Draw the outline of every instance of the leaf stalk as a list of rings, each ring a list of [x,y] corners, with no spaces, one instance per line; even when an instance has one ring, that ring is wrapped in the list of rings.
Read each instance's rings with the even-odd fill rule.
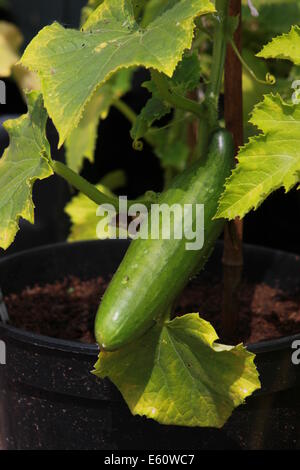
[[[85,195],[91,200],[97,204],[97,205],[108,204],[112,205],[119,212],[119,198],[114,195],[109,195],[101,191],[92,184],[71,169],[66,165],[58,161],[51,160],[50,164],[54,172],[58,175],[64,179],[71,185]],[[143,204],[148,208],[150,208],[151,204],[157,200],[157,194],[153,192],[149,191],[144,198],[140,198],[134,201],[128,200],[128,206],[138,203]]]
[[[261,84],[266,85],[273,85],[277,82],[274,76],[268,73],[265,80],[259,79],[255,73],[243,58],[238,49],[233,39],[231,37],[229,41],[231,46],[242,65],[248,72],[255,81]]]

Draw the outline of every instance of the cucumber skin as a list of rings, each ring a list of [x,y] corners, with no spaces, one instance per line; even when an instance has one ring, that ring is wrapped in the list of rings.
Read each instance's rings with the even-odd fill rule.
[[[153,325],[155,320],[167,315],[177,297],[193,275],[203,268],[213,249],[216,241],[223,229],[224,220],[212,220],[217,210],[218,201],[223,191],[225,180],[230,174],[234,160],[234,146],[231,134],[225,130],[220,129],[213,135],[206,160],[202,162],[198,161],[175,179],[171,186],[160,198],[159,204],[166,203],[171,205],[176,203],[185,204],[204,204],[205,214],[204,218],[205,224],[204,228],[205,240],[203,248],[198,251],[189,251],[185,249],[186,239],[178,240],[144,240],[138,239],[133,241],[102,299],[95,321],[95,333],[96,339],[102,350],[113,351],[121,348],[142,335]]]

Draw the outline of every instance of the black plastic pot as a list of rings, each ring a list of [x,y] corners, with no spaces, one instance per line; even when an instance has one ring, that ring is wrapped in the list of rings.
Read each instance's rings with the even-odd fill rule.
[[[132,417],[119,393],[110,382],[97,380],[89,372],[97,359],[98,348],[94,346],[35,335],[10,326],[0,325],[0,340],[5,341],[7,352],[7,366],[0,366],[0,448],[9,449],[182,449],[295,448],[299,447],[299,422],[300,414],[299,403],[300,367],[292,364],[292,344],[300,335],[252,345],[248,348],[257,354],[257,365],[260,372],[263,387],[259,393],[247,400],[247,404],[237,409],[222,430],[180,428],[160,425],[144,418]],[[51,282],[72,274],[86,279],[115,272],[128,246],[126,240],[55,245],[17,254],[4,259],[0,263],[0,285],[4,293],[17,292],[29,285]],[[300,270],[300,258],[294,255],[252,246],[245,246],[245,275],[248,279],[272,284],[279,282],[280,286],[294,291],[299,286]],[[219,245],[201,277],[220,273],[221,246]]]

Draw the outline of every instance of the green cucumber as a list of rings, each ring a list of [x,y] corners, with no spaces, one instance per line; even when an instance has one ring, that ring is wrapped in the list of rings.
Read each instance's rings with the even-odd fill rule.
[[[225,130],[221,129],[214,133],[210,145],[207,157],[204,161],[198,161],[176,178],[169,189],[160,196],[159,204],[178,204],[182,207],[186,204],[204,204],[204,246],[198,251],[186,250],[187,239],[164,239],[137,239],[132,242],[119,268],[113,278],[103,298],[97,314],[95,325],[95,334],[97,342],[103,350],[112,351],[121,348],[146,332],[154,323],[169,313],[176,299],[190,279],[194,275],[202,268],[210,255],[217,239],[222,232],[224,220],[213,220],[217,207],[218,201],[223,191],[225,180],[230,174],[233,165],[234,155],[234,148],[231,134]],[[194,226],[197,211],[193,210]],[[171,230],[174,235],[175,226]]]

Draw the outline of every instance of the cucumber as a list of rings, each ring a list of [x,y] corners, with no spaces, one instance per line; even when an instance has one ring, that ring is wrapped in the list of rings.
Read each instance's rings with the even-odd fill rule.
[[[95,321],[95,334],[97,342],[103,350],[112,351],[121,348],[146,332],[154,323],[169,313],[176,299],[190,279],[194,275],[202,268],[213,250],[216,241],[223,229],[224,220],[212,220],[217,210],[218,201],[223,191],[225,180],[230,174],[234,159],[234,147],[231,134],[224,129],[220,129],[213,134],[207,157],[202,161],[198,161],[174,180],[170,188],[160,196],[159,204],[178,204],[204,204],[204,234],[205,240],[203,248],[197,251],[186,251],[187,238],[179,239],[146,239],[137,239],[132,242],[119,268],[113,278],[101,302]],[[195,220],[196,211],[192,213]]]

